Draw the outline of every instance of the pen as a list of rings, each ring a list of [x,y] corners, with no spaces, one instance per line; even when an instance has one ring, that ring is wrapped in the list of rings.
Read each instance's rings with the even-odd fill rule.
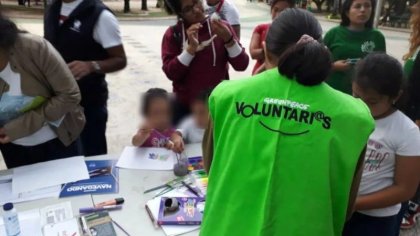
[[[200,196],[197,191],[188,184],[183,181],[181,181],[182,185],[184,186],[191,192],[198,197],[200,197]]]
[[[151,212],[151,211],[147,205],[145,207],[148,214],[153,224],[156,228],[158,227],[157,223],[154,218]]]
[[[118,224],[115,220],[111,219],[114,224],[122,231],[128,236],[130,236],[130,235],[122,226]]]
[[[108,206],[98,207],[94,207],[80,208],[79,211],[80,214],[86,214],[98,212],[105,211],[119,210],[122,209],[122,205],[115,205],[113,206]]]
[[[124,198],[117,198],[110,200],[96,204],[95,207],[97,208],[105,206],[107,206],[122,205],[124,202]]]

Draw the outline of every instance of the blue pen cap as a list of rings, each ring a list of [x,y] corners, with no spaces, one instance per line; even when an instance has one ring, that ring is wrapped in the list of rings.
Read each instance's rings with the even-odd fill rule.
[[[3,205],[3,210],[5,211],[9,211],[13,209],[14,207],[13,203],[7,203]]]

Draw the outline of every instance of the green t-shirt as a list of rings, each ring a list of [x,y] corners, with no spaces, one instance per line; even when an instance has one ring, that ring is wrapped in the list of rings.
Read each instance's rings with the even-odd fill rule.
[[[361,59],[371,52],[378,51],[386,52],[385,38],[381,32],[375,29],[367,29],[361,32],[351,31],[347,27],[337,26],[327,32],[324,38],[324,42],[331,52],[334,61],[352,59]],[[350,94],[352,93],[351,82],[352,70],[346,72],[334,71],[327,80],[327,83],[334,88],[345,93]]]
[[[222,82],[213,92],[209,100],[209,107],[214,126],[214,154],[210,171],[205,213],[200,236],[306,236],[310,235],[339,236],[344,225],[350,190],[358,160],[370,134],[374,128],[374,122],[366,105],[361,101],[331,88],[324,83],[316,86],[303,86],[280,75],[276,69],[272,69],[250,79]]]
[[[413,55],[409,58],[407,60],[404,65],[404,73],[406,78],[408,79],[412,72],[414,64],[415,61],[419,51],[420,51],[420,46]]]

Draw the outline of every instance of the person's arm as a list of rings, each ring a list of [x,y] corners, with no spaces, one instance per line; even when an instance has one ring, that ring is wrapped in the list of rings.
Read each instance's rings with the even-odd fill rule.
[[[251,58],[255,60],[263,60],[265,59],[264,50],[261,46],[261,35],[259,31],[259,26],[257,26],[252,35],[251,41],[250,44],[250,50],[249,48]]]
[[[330,51],[331,55],[333,55],[332,46],[335,42],[336,41],[335,37],[337,28],[333,28],[326,33],[323,39],[323,42],[325,45]],[[332,71],[343,71],[341,72],[348,71],[351,67],[352,66],[345,61],[347,60],[337,60],[333,58],[334,62],[332,64]]]
[[[236,36],[239,42],[241,34],[240,17],[239,11],[235,5],[225,3],[226,9],[225,7],[226,12],[225,17],[226,15],[226,20],[230,25],[235,33]]]
[[[233,25],[231,26],[234,31],[236,36],[238,40],[240,40],[241,32],[241,27],[238,23],[238,25]]]
[[[133,137],[132,140],[132,145],[135,146],[139,147],[143,145],[145,141],[149,138],[152,131],[152,129],[146,124],[144,124]]]
[[[210,116],[209,121],[209,122],[204,134],[202,146],[203,152],[203,157],[204,167],[207,173],[209,173],[213,158],[214,147],[213,144],[213,122]]]
[[[355,209],[358,210],[366,210],[382,208],[394,205],[408,200],[414,196],[420,180],[420,156],[411,157],[403,156],[396,156],[396,163],[395,170],[394,183],[392,186],[371,194],[361,196],[357,197]]]
[[[39,68],[44,77],[39,79],[45,79],[52,94],[53,94],[46,102],[36,109],[28,111],[21,116],[9,122],[3,127],[2,132],[12,141],[29,135],[35,132],[45,125],[45,122],[54,122],[60,120],[69,112],[73,110],[79,105],[81,98],[80,92],[78,86],[66,64],[60,55],[49,42],[41,38],[38,42],[30,42],[36,44],[27,51],[27,56],[33,58],[32,62]],[[21,128],[25,126],[25,130]]]
[[[182,51],[182,35],[179,35],[179,39],[174,38],[174,34],[172,27],[170,27],[166,31],[162,41],[161,54],[162,58],[163,66],[162,68],[168,79],[172,81],[180,81],[184,79],[186,74],[188,73],[190,64],[193,60],[195,56],[190,52],[186,49]]]
[[[364,148],[359,157],[359,160],[357,164],[355,173],[351,188],[348,207],[347,209],[346,220],[348,220],[351,218],[353,213],[354,213],[356,200],[358,195],[358,192],[362,176],[363,173],[366,148]]]
[[[228,61],[236,71],[243,71],[247,69],[249,62],[249,57],[246,53],[245,50],[240,43],[233,30],[231,26],[225,22],[221,21],[212,21],[212,28],[215,33],[225,42],[225,47],[228,53]]]
[[[69,63],[68,65],[73,74],[76,79],[80,79],[94,72],[99,73],[110,73],[115,72],[121,70],[126,67],[127,61],[125,51],[122,42],[118,20],[116,18],[110,11],[105,10],[101,14],[94,29],[93,35],[94,39],[106,49],[108,55],[108,59],[97,61],[74,61]],[[95,68],[96,66],[96,62],[99,68]]]

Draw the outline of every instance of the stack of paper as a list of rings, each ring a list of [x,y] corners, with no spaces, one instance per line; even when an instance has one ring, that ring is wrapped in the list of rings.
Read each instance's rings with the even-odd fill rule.
[[[129,169],[152,170],[172,170],[176,161],[176,154],[172,151],[161,148],[146,148],[130,147],[126,147],[121,155],[117,164],[117,167]]]
[[[16,203],[47,198],[58,198],[60,193],[62,184],[86,179],[90,179],[85,162],[83,157],[73,157],[71,158],[61,159],[52,161],[39,163],[31,165],[19,167],[13,170],[13,175],[0,176],[0,205],[4,204],[8,202]]]
[[[59,185],[43,188],[37,190],[20,193],[13,193],[12,188],[12,176],[10,175],[8,176],[4,176],[0,178],[0,205],[10,202],[15,203],[23,202],[40,199],[45,198],[57,198],[61,190],[61,186]]]

